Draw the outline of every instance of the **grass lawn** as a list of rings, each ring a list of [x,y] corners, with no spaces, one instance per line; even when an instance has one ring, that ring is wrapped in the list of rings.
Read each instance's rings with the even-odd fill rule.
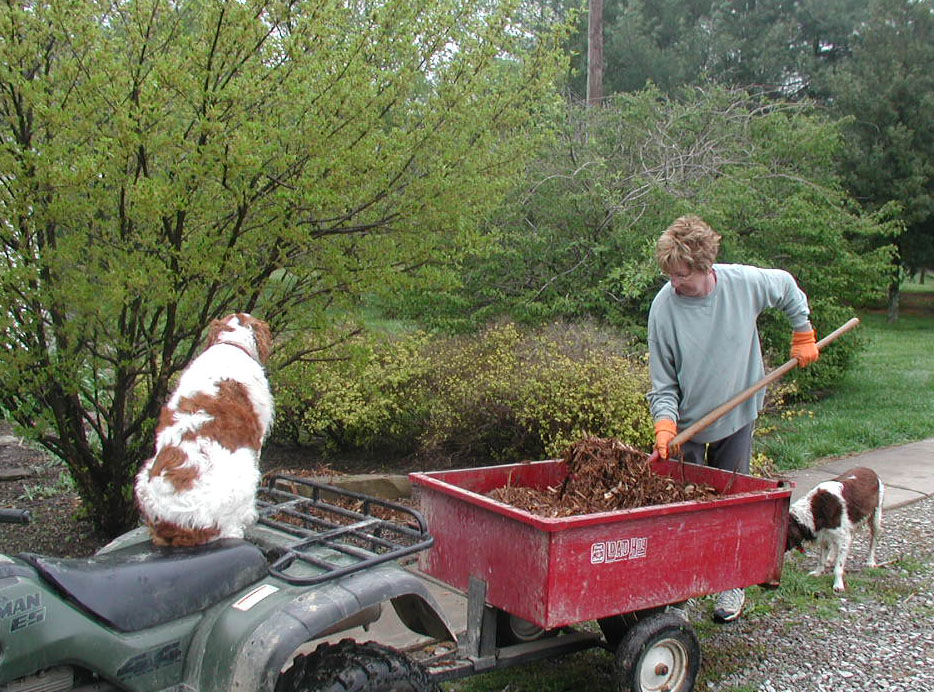
[[[757,450],[771,458],[779,469],[803,468],[825,457],[846,455],[872,449],[934,437],[934,293],[914,293],[930,300],[930,310],[905,310],[895,324],[889,324],[883,314],[871,313],[861,315],[862,323],[859,328],[870,342],[855,368],[851,369],[838,389],[825,399],[805,406],[792,416],[763,416],[758,427],[774,431],[756,439]]]

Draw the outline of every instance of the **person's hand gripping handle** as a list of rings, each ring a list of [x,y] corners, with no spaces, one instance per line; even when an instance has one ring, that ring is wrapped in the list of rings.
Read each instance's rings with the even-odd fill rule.
[[[817,361],[819,357],[819,351],[816,338],[816,330],[813,329],[805,332],[793,332],[790,353],[791,358],[796,359],[799,367],[805,367]]]
[[[656,435],[655,449],[661,459],[668,459],[670,452],[677,452],[677,447],[673,446],[670,447],[670,443],[677,433],[677,426],[675,422],[669,419],[661,419],[655,423],[655,437]]]

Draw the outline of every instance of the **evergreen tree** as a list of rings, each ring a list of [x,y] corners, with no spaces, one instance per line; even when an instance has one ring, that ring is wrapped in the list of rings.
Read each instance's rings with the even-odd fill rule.
[[[830,83],[836,115],[845,119],[848,135],[843,167],[847,183],[856,198],[870,209],[881,209],[894,202],[906,231],[898,239],[899,253],[891,275],[890,310],[893,318],[897,315],[900,269],[914,271],[934,263],[934,121],[930,118],[934,105],[934,74],[930,71],[934,60],[934,4],[929,0],[873,0],[871,17],[854,43],[853,54]]]

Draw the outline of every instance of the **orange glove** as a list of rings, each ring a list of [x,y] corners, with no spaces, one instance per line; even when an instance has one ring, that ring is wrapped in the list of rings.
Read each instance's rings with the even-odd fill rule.
[[[677,448],[669,449],[669,443],[677,435],[677,426],[675,422],[669,419],[661,419],[655,423],[655,431],[656,439],[655,448],[662,459],[668,459],[670,451],[677,452]]]
[[[818,360],[819,356],[819,352],[816,345],[816,330],[805,332],[794,332],[792,336],[791,357],[796,358],[800,367],[805,367]]]

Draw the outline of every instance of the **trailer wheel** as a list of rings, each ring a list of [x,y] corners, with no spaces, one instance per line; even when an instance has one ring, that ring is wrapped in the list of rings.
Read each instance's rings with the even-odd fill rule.
[[[637,622],[624,636],[617,650],[616,664],[619,692],[689,692],[693,691],[700,664],[700,646],[695,633],[688,623],[680,616],[669,612],[655,615]]]
[[[275,692],[439,692],[439,688],[422,666],[398,651],[373,642],[361,644],[347,638],[335,645],[321,645],[312,654],[296,656],[292,666],[281,675],[276,683]]]
[[[546,630],[531,622],[509,613],[501,609],[497,609],[496,645],[502,647],[535,641],[542,638],[558,635],[558,630]]]
[[[665,611],[665,606],[609,616],[598,620],[598,624],[608,645],[612,650],[616,650],[626,633],[638,622]]]

